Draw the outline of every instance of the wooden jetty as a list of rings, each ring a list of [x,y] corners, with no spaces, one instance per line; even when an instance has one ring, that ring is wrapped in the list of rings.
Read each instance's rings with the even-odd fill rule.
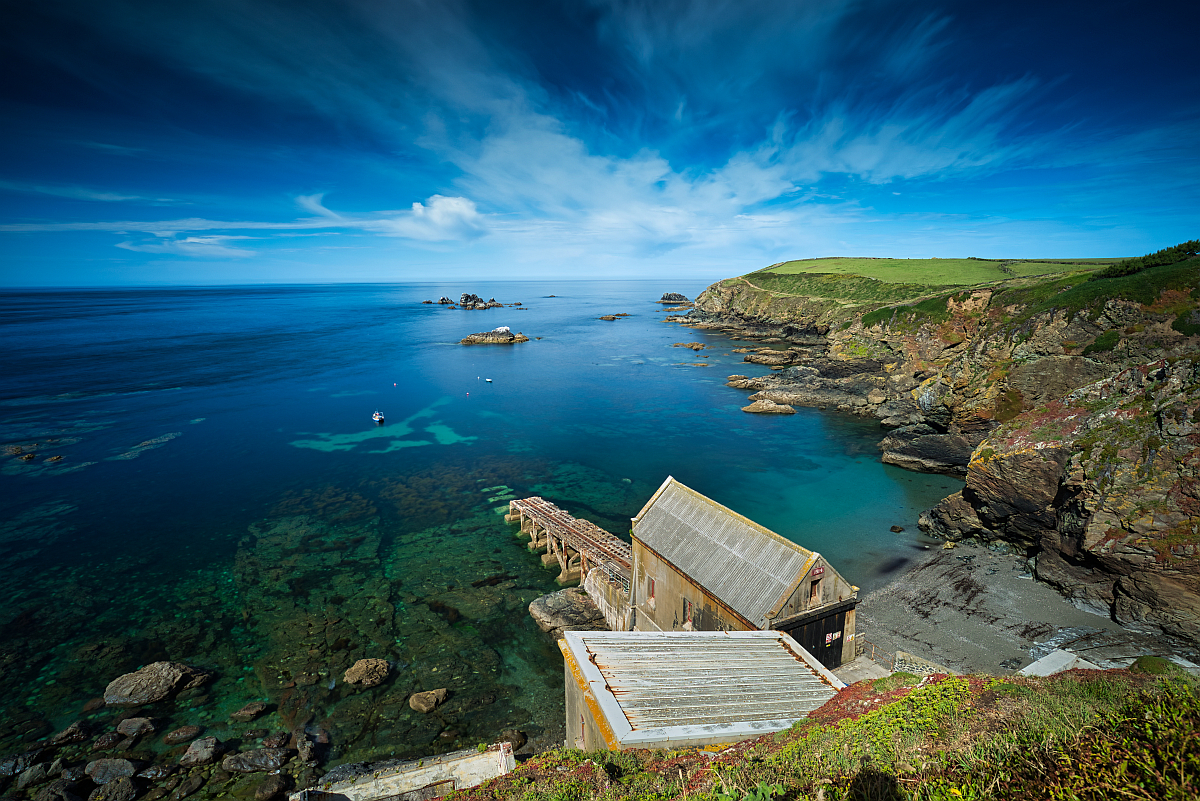
[[[632,565],[632,547],[614,535],[585,520],[579,520],[541,497],[535,496],[529,498],[511,501],[506,521],[520,523],[521,532],[530,536],[529,550],[536,552],[546,550],[542,562],[547,565],[556,563],[561,567],[558,583],[565,584],[584,580],[591,569],[600,569],[628,592]]]

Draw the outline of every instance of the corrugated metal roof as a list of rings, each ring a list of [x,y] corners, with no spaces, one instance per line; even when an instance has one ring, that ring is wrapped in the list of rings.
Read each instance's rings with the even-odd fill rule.
[[[810,562],[817,554],[791,542],[669,477],[634,520],[633,535],[671,563],[744,618],[760,628],[768,627],[768,619],[786,599],[785,595],[805,573]]]
[[[783,632],[756,631],[752,632],[566,632],[566,643],[577,663],[602,676],[603,687],[599,687],[602,708],[607,707],[610,726],[620,714],[632,732],[678,740],[685,734],[679,727],[727,728],[732,734],[769,722],[774,730],[787,727],[834,696],[843,685]],[[611,699],[620,712],[612,711]]]

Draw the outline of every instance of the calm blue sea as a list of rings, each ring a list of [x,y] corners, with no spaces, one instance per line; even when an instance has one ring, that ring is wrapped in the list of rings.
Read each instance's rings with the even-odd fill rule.
[[[160,658],[186,661],[217,671],[208,688],[154,708],[167,725],[201,724],[222,739],[238,740],[248,728],[295,729],[330,741],[327,761],[424,754],[477,744],[509,726],[552,739],[562,716],[561,658],[524,612],[529,600],[554,588],[554,575],[513,534],[500,515],[509,497],[539,494],[623,537],[638,510],[668,474],[828,558],[848,579],[868,589],[887,581],[918,547],[916,515],[961,486],[953,479],[909,473],[879,463],[875,422],[803,409],[789,417],[745,415],[746,393],[723,386],[728,374],[766,372],[730,352],[743,343],[663,322],[662,292],[699,293],[700,283],[646,281],[310,286],[6,292],[0,309],[0,753],[64,726],[117,675]],[[388,659],[395,669],[386,685],[366,691],[342,684],[345,666],[363,656]],[[524,306],[472,312],[419,302],[466,291]],[[532,338],[515,346],[461,346],[460,337],[504,324]],[[404,702],[411,690],[451,687],[452,698],[432,716],[415,713]],[[257,697],[270,702],[272,713],[256,724],[229,724],[228,712]],[[706,342],[700,354],[671,344]],[[381,428],[369,419],[377,408],[387,416]]]

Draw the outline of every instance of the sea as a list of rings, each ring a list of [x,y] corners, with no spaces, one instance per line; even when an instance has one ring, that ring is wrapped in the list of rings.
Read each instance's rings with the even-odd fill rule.
[[[908,472],[879,462],[877,421],[804,408],[789,416],[743,414],[747,393],[724,386],[728,375],[768,373],[732,351],[748,343],[665,321],[664,291],[696,297],[704,283],[677,281],[562,281],[46,290],[6,290],[0,299],[0,755],[20,750],[78,720],[101,727],[115,714],[96,705],[108,681],[157,660],[175,660],[213,672],[211,682],[145,709],[161,728],[197,724],[227,743],[251,744],[265,732],[303,730],[324,749],[324,764],[432,754],[494,741],[503,729],[517,729],[542,746],[563,736],[562,655],[526,612],[532,599],[556,589],[557,568],[546,568],[502,518],[510,499],[537,495],[626,539],[632,518],[669,475],[826,558],[864,592],[896,578],[926,541],[916,532],[918,514],[962,486],[956,479]],[[389,679],[372,689],[345,683],[343,671],[360,657],[388,660]],[[525,344],[463,346],[461,337],[502,325],[529,336]],[[421,302],[465,292],[519,306],[474,311]],[[445,687],[450,697],[430,715],[409,708],[411,693]],[[228,715],[254,699],[268,703],[268,713],[252,723],[231,722]]]

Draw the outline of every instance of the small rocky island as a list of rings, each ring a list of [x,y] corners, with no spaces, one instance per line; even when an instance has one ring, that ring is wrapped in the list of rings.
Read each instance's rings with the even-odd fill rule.
[[[470,293],[463,293],[460,297],[459,306],[463,309],[476,309],[499,308],[504,307],[503,303],[498,302],[495,298],[491,298],[485,301],[480,296]]]
[[[500,326],[491,331],[472,334],[460,340],[460,344],[468,345],[477,344],[513,344],[521,342],[528,342],[529,338],[520,332],[514,334],[508,326]]]
[[[454,300],[444,295],[436,303],[440,305],[448,305],[453,308],[472,309],[502,308],[506,305],[493,298],[484,299],[478,295],[471,293],[462,293],[457,308]],[[434,304],[433,300],[424,300],[422,304]],[[522,305],[519,301],[511,305],[518,307]]]

